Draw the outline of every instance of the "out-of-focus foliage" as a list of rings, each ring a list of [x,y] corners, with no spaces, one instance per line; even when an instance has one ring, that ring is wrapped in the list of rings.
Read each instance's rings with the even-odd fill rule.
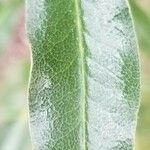
[[[29,64],[30,64],[28,52],[29,50],[26,43],[24,43],[25,39],[21,32],[25,29],[19,29],[23,25],[22,16],[24,4],[24,0],[0,0],[0,150],[30,150],[31,146],[29,133],[27,119],[28,114],[27,101],[27,90],[29,71]],[[136,150],[150,150],[150,100],[150,8],[150,0],[129,0],[132,7],[132,11],[138,37],[140,45],[141,69],[141,83],[142,87],[141,98],[141,107],[139,117],[137,132],[136,145],[137,145]]]
[[[133,17],[135,22],[135,27],[138,37],[140,45],[141,50],[143,50],[149,53],[150,55],[150,14],[148,14],[142,10],[142,8],[138,5],[136,1],[132,0],[129,0],[132,10]]]
[[[29,133],[29,129],[27,121],[28,112],[27,101],[27,90],[29,71],[29,62],[27,45],[25,43],[25,37],[23,21],[22,17],[24,12],[24,4],[22,0],[0,0],[0,150],[31,150],[31,145]]]
[[[18,17],[17,18],[18,14],[18,11],[21,7],[23,5],[23,1],[21,0],[0,0],[0,55],[4,49],[6,44],[10,37],[12,31],[17,21]]]

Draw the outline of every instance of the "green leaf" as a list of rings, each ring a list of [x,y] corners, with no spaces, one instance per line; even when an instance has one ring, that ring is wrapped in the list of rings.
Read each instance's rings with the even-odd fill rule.
[[[129,12],[128,6],[125,0],[108,0],[106,1],[100,0],[27,0],[27,31],[32,50],[32,57],[33,59],[29,95],[30,121],[31,133],[33,141],[34,149],[39,150],[112,150],[131,150],[133,147],[137,112],[139,104],[139,71],[138,56],[136,40],[131,18]]]

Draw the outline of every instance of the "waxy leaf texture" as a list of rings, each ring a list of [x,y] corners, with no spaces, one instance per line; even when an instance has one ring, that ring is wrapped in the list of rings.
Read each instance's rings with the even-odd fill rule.
[[[139,104],[139,69],[138,50],[132,21],[127,1],[123,0],[27,0],[27,32],[32,51],[32,67],[29,91],[29,99],[30,121],[31,134],[33,143],[33,149],[38,150],[132,150],[134,146],[134,140],[137,116]]]

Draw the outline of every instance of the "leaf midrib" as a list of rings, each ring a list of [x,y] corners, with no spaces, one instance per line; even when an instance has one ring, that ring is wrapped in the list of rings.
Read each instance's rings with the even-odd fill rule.
[[[81,85],[81,90],[82,98],[81,96],[82,104],[82,120],[83,134],[82,132],[83,136],[83,150],[86,150],[86,106],[85,108],[86,102],[86,85],[85,70],[86,70],[85,67],[85,61],[84,63],[85,58],[84,55],[85,57],[84,47],[83,32],[82,34],[83,28],[82,24],[81,15],[80,0],[75,0],[75,5],[76,21],[77,31],[79,51],[80,58],[81,70],[81,80],[82,78]]]

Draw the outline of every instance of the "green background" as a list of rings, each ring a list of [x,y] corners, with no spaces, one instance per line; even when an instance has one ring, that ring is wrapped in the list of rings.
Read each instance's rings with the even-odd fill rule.
[[[31,145],[28,126],[28,110],[27,93],[28,81],[30,66],[30,50],[29,45],[26,38],[24,21],[25,23],[25,3],[21,0],[0,0],[0,150],[31,150]],[[136,30],[138,37],[140,49],[141,71],[141,106],[140,111],[138,117],[138,122],[136,140],[136,150],[150,150],[150,86],[150,0],[129,0],[132,7],[132,11]]]

